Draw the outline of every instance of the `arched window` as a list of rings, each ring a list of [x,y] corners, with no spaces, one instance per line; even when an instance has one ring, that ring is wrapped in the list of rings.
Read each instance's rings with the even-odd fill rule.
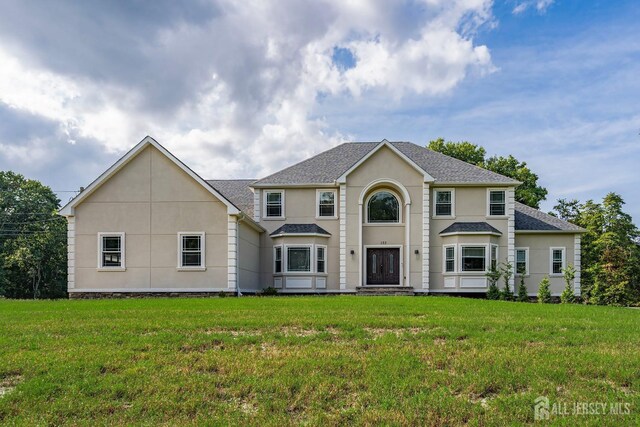
[[[367,205],[367,222],[372,223],[399,223],[400,212],[398,199],[395,195],[387,191],[380,191],[371,196]]]

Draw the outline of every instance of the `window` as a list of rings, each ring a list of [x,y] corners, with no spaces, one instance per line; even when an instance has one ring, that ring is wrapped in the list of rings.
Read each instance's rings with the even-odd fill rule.
[[[326,273],[326,262],[325,258],[326,252],[326,247],[322,246],[317,246],[316,249],[316,269],[317,273]]]
[[[336,197],[336,190],[319,190],[317,193],[317,217],[329,217],[336,218],[336,205],[335,201]]]
[[[311,246],[301,247],[291,247],[287,247],[287,272],[311,272]]]
[[[455,246],[444,246],[444,272],[447,273],[455,272]]]
[[[528,248],[516,248],[515,252],[516,256],[516,268],[515,273],[518,275],[529,275],[528,262]]]
[[[184,233],[178,233],[179,243],[179,257],[178,268],[192,269],[195,268],[205,268],[205,263],[204,251],[205,247],[205,233],[201,232],[196,233],[190,232],[186,232]]]
[[[274,273],[282,273],[282,247],[280,246],[275,246],[274,249]]]
[[[496,245],[491,245],[491,264],[490,262],[491,269],[497,269],[498,255],[498,246]]]
[[[444,216],[449,217],[454,216],[454,205],[453,200],[454,194],[453,190],[435,190],[434,193],[434,216]]]
[[[368,202],[367,209],[368,214],[367,219],[367,223],[399,223],[400,211],[399,202],[395,195],[387,191],[380,191],[371,196]]]
[[[284,217],[284,193],[281,189],[276,191],[265,191],[265,216],[268,218],[280,218]]]
[[[505,190],[490,190],[489,193],[489,216],[506,216],[506,195]]]
[[[565,248],[551,248],[551,275],[562,275],[562,271],[565,267]]]
[[[486,246],[462,246],[462,271],[467,272],[484,272],[486,269]]]
[[[124,233],[98,233],[99,249],[99,253],[98,268],[113,269],[124,269],[125,265],[125,255]]]

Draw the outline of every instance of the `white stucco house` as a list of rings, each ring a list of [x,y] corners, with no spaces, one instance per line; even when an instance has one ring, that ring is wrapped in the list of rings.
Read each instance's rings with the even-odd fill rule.
[[[365,293],[383,290],[409,294],[484,294],[487,290],[486,272],[492,265],[509,262],[523,272],[529,295],[535,295],[540,281],[546,276],[550,277],[552,294],[559,295],[563,288],[562,269],[571,264],[576,267],[575,294],[580,295],[580,248],[581,228],[514,201],[514,191],[520,182],[408,142],[379,142],[345,143],[262,179],[204,180],[152,138],[146,137],[70,202],[59,212],[68,219],[68,290],[71,298],[123,295],[203,295],[230,292],[252,293],[272,286],[282,293]],[[521,278],[517,274],[510,287]]]

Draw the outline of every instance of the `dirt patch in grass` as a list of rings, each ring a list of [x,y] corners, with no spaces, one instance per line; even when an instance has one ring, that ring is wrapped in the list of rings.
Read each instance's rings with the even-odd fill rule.
[[[2,398],[10,393],[14,390],[17,385],[23,381],[23,377],[20,375],[10,375],[0,379],[0,398]]]

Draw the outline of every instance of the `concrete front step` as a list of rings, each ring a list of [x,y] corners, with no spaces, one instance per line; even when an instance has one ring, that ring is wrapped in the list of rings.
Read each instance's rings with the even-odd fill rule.
[[[390,295],[399,295],[414,296],[414,287],[387,286],[362,286],[356,288],[357,295],[377,296]]]

